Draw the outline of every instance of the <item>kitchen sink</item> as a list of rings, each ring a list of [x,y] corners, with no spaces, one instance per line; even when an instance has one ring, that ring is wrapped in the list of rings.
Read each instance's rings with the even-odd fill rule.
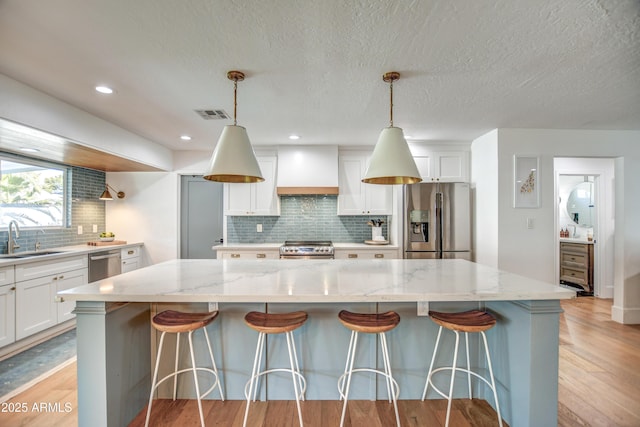
[[[62,251],[51,251],[43,250],[45,251],[29,252],[10,254],[0,254],[0,260],[5,259],[19,259],[49,255],[63,253]]]

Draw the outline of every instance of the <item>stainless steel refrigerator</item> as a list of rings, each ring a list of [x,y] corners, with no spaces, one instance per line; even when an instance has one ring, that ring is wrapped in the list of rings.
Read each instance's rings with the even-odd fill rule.
[[[470,192],[468,183],[420,183],[405,185],[404,198],[404,257],[408,259],[424,259],[459,258],[471,260],[471,219]]]

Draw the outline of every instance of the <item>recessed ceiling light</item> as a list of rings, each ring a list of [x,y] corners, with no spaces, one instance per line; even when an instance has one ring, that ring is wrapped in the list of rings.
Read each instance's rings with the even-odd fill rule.
[[[40,150],[36,148],[26,147],[21,147],[20,150],[24,152],[28,152],[32,153],[39,152]]]
[[[299,140],[301,136],[293,134],[289,136],[289,139],[292,140]]]
[[[180,139],[186,141],[190,141],[192,138],[188,135],[182,135],[181,134]]]
[[[105,94],[111,94],[113,93],[113,89],[109,87],[105,86],[96,86],[95,89],[98,92]]]

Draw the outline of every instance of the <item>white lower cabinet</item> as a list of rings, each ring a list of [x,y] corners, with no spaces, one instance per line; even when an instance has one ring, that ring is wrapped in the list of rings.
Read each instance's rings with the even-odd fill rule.
[[[15,341],[15,302],[16,288],[14,284],[3,285],[5,286],[0,286],[0,347],[11,344]],[[12,266],[10,270],[14,270]]]
[[[140,255],[141,251],[140,245],[135,247],[125,248],[121,250],[121,273],[124,273],[135,270],[141,267],[141,259]]]
[[[75,317],[72,312],[75,302],[56,302],[56,292],[83,285],[88,283],[87,255],[83,255],[50,261],[42,261],[16,265],[15,323],[15,339],[19,340]]]
[[[258,251],[252,250],[225,250],[217,249],[217,259],[279,259],[279,249]]]
[[[397,249],[335,249],[335,258],[338,259],[395,259],[399,258]]]

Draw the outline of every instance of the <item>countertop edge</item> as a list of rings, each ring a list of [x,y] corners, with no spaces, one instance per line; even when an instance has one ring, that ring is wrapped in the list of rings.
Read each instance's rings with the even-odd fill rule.
[[[99,252],[111,249],[121,249],[138,246],[144,246],[144,243],[140,242],[100,246],[80,245],[66,246],[42,249],[42,251],[60,251],[60,253],[39,256],[20,258],[14,258],[4,259],[0,258],[0,268],[35,262],[52,260],[81,255],[85,255],[96,252]],[[20,251],[15,254],[20,254]]]

